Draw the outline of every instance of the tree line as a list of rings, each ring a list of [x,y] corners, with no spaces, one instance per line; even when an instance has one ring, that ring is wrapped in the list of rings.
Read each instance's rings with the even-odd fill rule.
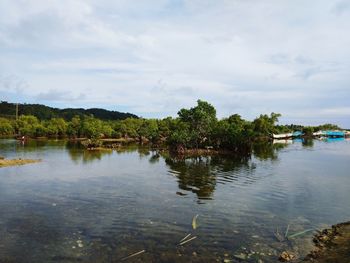
[[[75,115],[69,120],[59,117],[55,117],[48,120],[41,120],[35,116],[31,115],[21,115],[17,120],[5,118],[0,118],[0,135],[17,135],[33,137],[59,137],[101,139],[102,138],[117,138],[132,139],[139,142],[148,141],[155,144],[166,143],[177,151],[182,151],[186,149],[201,149],[210,147],[217,149],[237,150],[245,147],[249,147],[251,142],[259,138],[267,138],[273,133],[282,133],[297,130],[303,131],[308,134],[321,129],[339,129],[339,127],[330,124],[314,127],[306,127],[298,125],[277,125],[278,119],[281,115],[277,113],[266,114],[262,114],[252,121],[244,120],[239,114],[234,114],[226,118],[218,119],[216,115],[216,110],[209,102],[198,100],[196,106],[189,109],[181,109],[176,118],[169,117],[161,119],[127,118],[123,120],[102,120],[91,115]]]
[[[47,106],[39,104],[19,104],[18,110],[18,115],[32,115],[36,117],[41,120],[49,120],[53,118],[62,118],[67,121],[71,120],[75,116],[83,117],[85,115],[92,115],[96,118],[103,120],[120,120],[128,118],[138,118],[138,116],[130,113],[126,113],[96,108],[87,109],[77,108],[70,108],[60,109]],[[15,117],[16,113],[16,103],[9,103],[5,101],[0,101],[0,117],[4,116],[9,117]]]

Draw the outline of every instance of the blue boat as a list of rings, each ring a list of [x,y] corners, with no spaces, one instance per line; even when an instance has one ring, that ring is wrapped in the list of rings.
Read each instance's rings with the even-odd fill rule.
[[[300,137],[304,135],[301,131],[294,131],[292,136],[295,137]]]
[[[326,131],[326,136],[331,137],[345,137],[345,132],[341,131]]]

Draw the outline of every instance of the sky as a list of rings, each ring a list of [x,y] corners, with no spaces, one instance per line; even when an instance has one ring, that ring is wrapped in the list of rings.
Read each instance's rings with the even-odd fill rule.
[[[180,0],[30,0],[0,0],[0,101],[38,103],[56,107],[98,107],[113,110],[131,112],[147,118],[175,116],[180,108],[195,106],[197,99],[206,100],[216,107],[219,119],[236,113],[249,120],[266,113],[277,112],[282,114],[281,123],[294,123],[312,125],[331,122],[350,129],[350,0]]]

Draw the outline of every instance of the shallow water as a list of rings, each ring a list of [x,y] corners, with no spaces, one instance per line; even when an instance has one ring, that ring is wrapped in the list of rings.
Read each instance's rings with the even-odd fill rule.
[[[12,140],[0,140],[0,155],[10,158],[42,158],[41,163],[15,167],[0,168],[0,262],[120,262],[125,257],[142,250],[146,251],[124,262],[224,262],[276,262],[279,254],[286,249],[292,251],[302,258],[310,248],[313,231],[335,223],[350,220],[350,141],[295,141],[290,144],[263,144],[254,146],[254,154],[251,158],[213,157],[174,159],[143,147],[132,146],[116,151],[91,152],[83,150],[73,144],[63,141],[33,141],[25,144]],[[178,242],[189,233],[197,238],[180,247]],[[307,233],[284,240],[285,233],[289,236],[310,229]],[[192,219],[197,215],[196,230],[192,225]]]

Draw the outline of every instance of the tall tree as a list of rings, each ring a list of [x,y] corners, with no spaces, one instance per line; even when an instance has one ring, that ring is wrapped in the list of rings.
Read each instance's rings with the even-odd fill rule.
[[[216,109],[212,105],[205,101],[199,100],[197,102],[197,106],[189,109],[182,109],[178,112],[179,118],[182,122],[189,124],[189,129],[191,133],[189,135],[194,142],[196,147],[197,148],[205,144],[209,143],[209,139],[214,127],[215,127],[217,121],[216,114]]]
[[[276,130],[275,124],[278,122],[278,118],[282,115],[281,114],[272,112],[269,116],[265,114],[261,115],[253,121],[254,131],[257,135],[262,136],[268,136],[277,131]]]

